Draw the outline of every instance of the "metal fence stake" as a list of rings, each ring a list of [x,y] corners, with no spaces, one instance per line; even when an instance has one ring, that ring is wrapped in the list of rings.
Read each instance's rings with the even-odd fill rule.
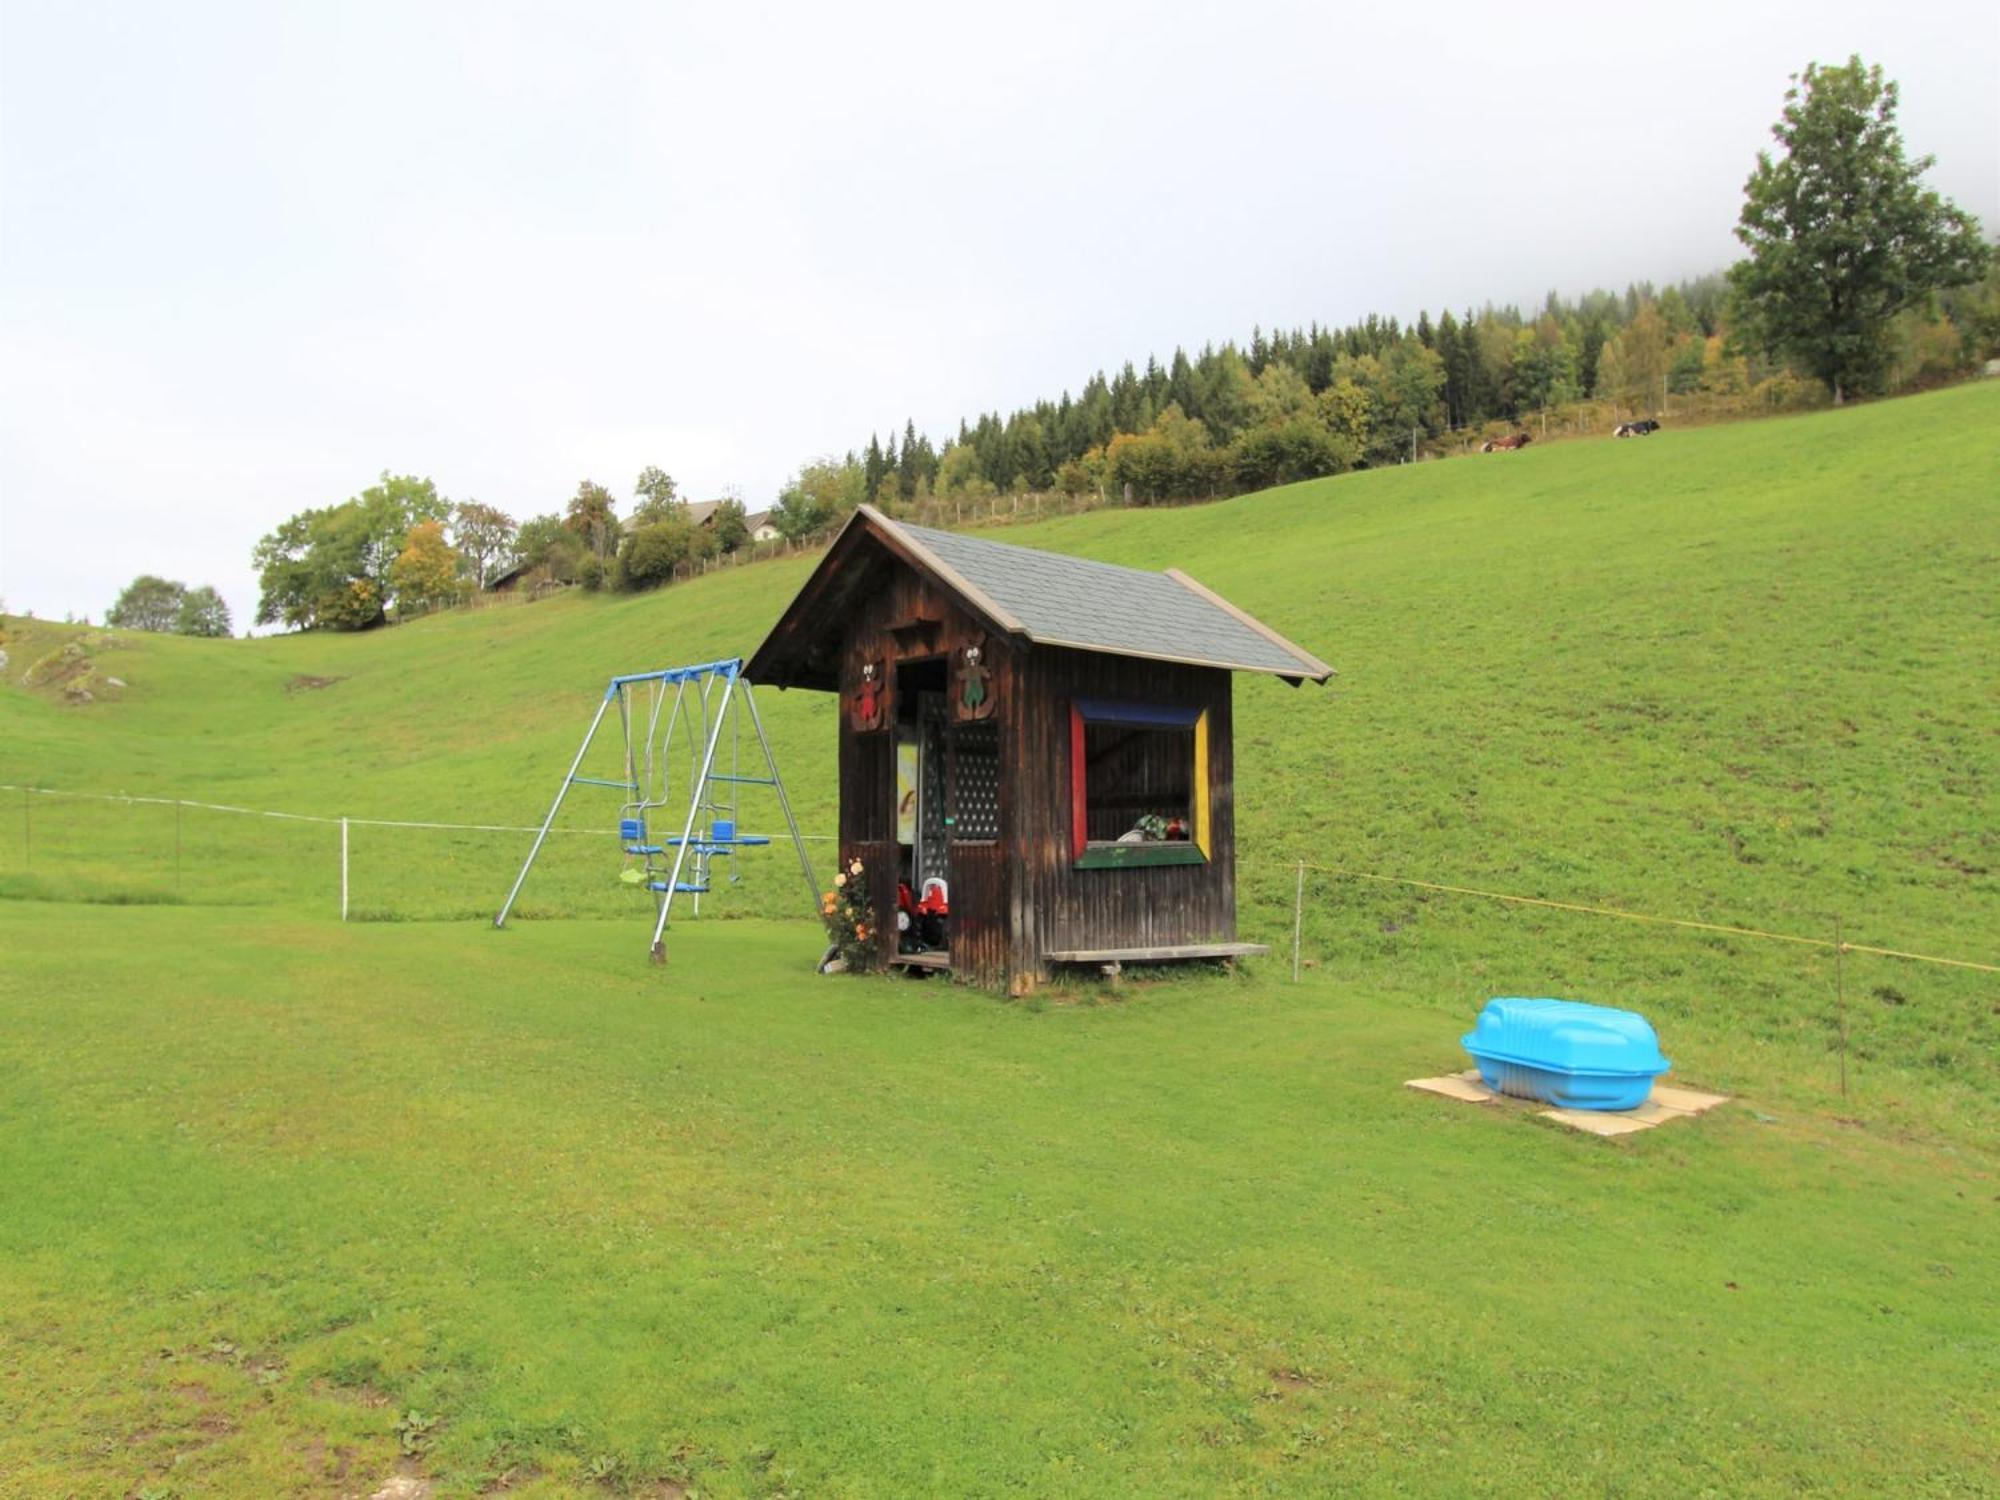
[[[344,923],[348,920],[349,906],[349,819],[344,815],[341,819],[341,919]]]
[[[1848,1097],[1847,1067],[1848,1031],[1844,995],[1844,971],[1843,956],[1845,949],[1842,939],[1840,918],[1837,914],[1834,919],[1834,947],[1836,982],[1837,1014],[1839,1033],[1840,1088],[1842,1100]]]
[[[1292,978],[1294,983],[1298,982],[1300,977],[1300,940],[1302,916],[1303,883],[1306,863],[1302,860],[1298,862],[1296,875],[1292,965]]]

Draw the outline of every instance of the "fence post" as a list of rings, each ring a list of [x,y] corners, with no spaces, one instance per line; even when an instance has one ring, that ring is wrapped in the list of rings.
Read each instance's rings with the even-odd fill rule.
[[[1303,882],[1306,864],[1301,859],[1297,865],[1295,889],[1295,896],[1292,965],[1292,977],[1294,984],[1300,980],[1300,941],[1302,914]]]
[[[348,920],[349,904],[349,819],[344,815],[341,819],[341,860],[340,893],[341,919],[343,923]]]
[[[1834,918],[1834,947],[1836,982],[1837,1015],[1839,1035],[1840,1087],[1841,1097],[1845,1100],[1848,1094],[1847,1073],[1847,1054],[1848,1044],[1847,1019],[1844,998],[1844,977],[1843,966],[1844,944],[1842,940],[1840,917],[1836,914]]]

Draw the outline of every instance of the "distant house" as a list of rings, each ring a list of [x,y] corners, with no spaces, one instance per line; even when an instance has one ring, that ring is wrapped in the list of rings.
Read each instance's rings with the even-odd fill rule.
[[[525,585],[534,565],[525,561],[517,561],[506,569],[490,578],[485,586],[487,591],[495,593],[516,591]]]
[[[746,515],[746,524],[749,540],[756,542],[769,542],[781,539],[781,534],[771,520],[773,512],[769,509]],[[725,499],[687,503],[688,518],[697,526],[712,526],[722,506],[731,502]]]

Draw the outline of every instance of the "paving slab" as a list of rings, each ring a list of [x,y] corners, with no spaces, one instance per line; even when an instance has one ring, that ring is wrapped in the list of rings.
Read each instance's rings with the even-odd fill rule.
[[[1648,1101],[1634,1109],[1625,1111],[1599,1111],[1568,1109],[1541,1110],[1543,1116],[1589,1134],[1608,1137],[1627,1135],[1678,1119],[1689,1118],[1729,1101],[1727,1096],[1673,1086],[1655,1084]],[[1491,1103],[1504,1097],[1484,1085],[1477,1068],[1460,1073],[1406,1081],[1406,1087],[1464,1102]]]
[[[1466,1102],[1491,1103],[1500,1096],[1480,1082],[1476,1073],[1468,1075],[1455,1075],[1409,1080],[1404,1086]]]
[[[1666,1108],[1689,1114],[1701,1113],[1728,1101],[1726,1096],[1672,1086],[1655,1084],[1649,1102],[1658,1104]]]

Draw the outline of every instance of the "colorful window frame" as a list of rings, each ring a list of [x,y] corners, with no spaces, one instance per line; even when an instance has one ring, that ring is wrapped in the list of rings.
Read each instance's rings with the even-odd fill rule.
[[[1208,710],[1079,697],[1071,701],[1070,718],[1072,857],[1075,868],[1118,868],[1202,864],[1212,859],[1209,718]],[[1084,730],[1087,723],[1119,723],[1139,727],[1192,729],[1193,755],[1191,798],[1192,837],[1186,841],[1138,843],[1093,842],[1088,839],[1087,761]]]

